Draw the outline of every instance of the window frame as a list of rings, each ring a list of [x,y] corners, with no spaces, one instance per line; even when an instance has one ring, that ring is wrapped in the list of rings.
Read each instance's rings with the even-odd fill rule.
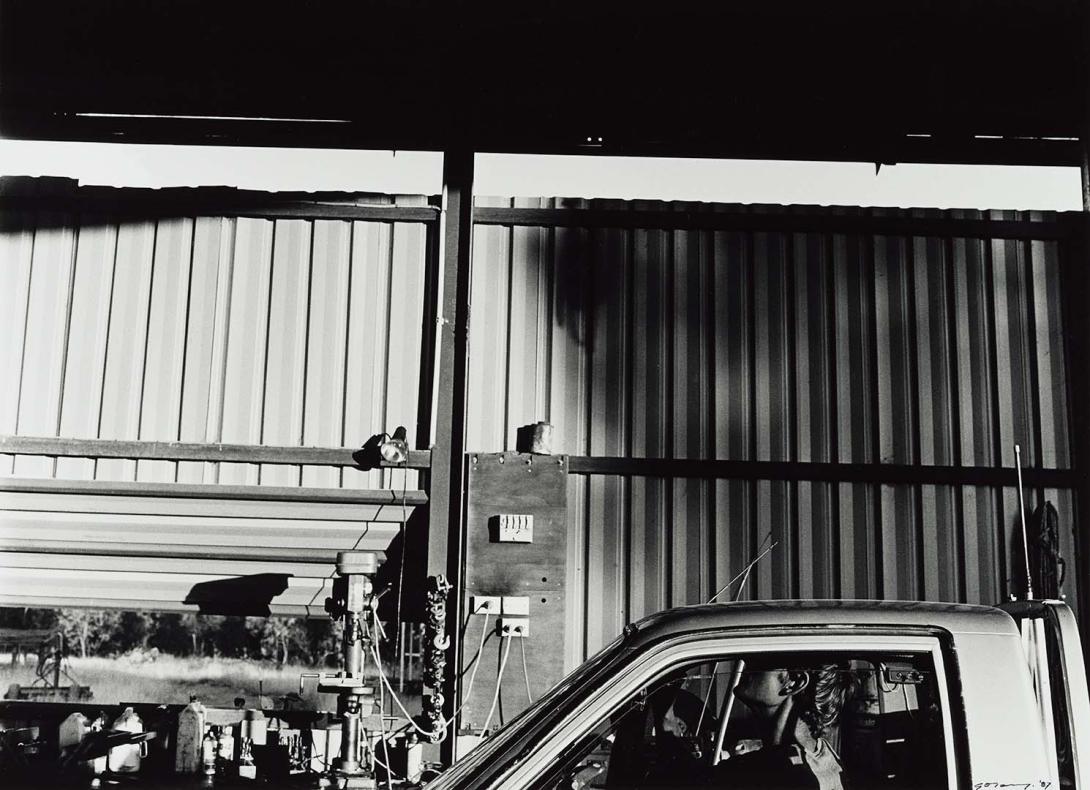
[[[851,634],[835,635],[825,629],[823,634],[804,634],[701,635],[669,640],[653,647],[627,666],[600,692],[583,700],[566,720],[505,775],[497,778],[493,786],[513,790],[528,790],[551,770],[560,756],[579,743],[630,700],[640,689],[684,665],[712,660],[729,660],[732,655],[771,652],[905,652],[930,655],[936,675],[936,684],[942,707],[943,733],[947,759],[947,789],[957,790],[967,755],[962,755],[955,740],[950,678],[940,639],[933,635],[896,636],[885,633],[862,633],[854,628]]]

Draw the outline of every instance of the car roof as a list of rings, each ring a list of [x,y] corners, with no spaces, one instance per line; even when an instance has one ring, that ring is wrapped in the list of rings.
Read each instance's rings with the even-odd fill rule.
[[[954,634],[963,633],[1017,635],[1017,627],[1009,615],[996,607],[950,603],[859,600],[776,600],[768,601],[716,603],[675,608],[653,614],[626,628],[627,641],[634,646],[691,632],[724,629],[778,628],[826,626],[938,628]]]

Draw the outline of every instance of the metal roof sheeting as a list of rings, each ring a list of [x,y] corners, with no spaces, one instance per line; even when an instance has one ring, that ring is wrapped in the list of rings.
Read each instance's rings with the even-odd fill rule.
[[[557,426],[556,451],[582,455],[983,466],[1014,466],[1013,443],[1021,442],[1025,466],[1070,467],[1059,267],[1058,217],[1039,213],[753,207],[610,201],[493,200],[479,215],[475,236],[468,448],[513,450],[517,426],[545,419]],[[1016,491],[976,486],[845,484],[576,475],[570,479],[569,662],[578,662],[634,619],[667,606],[702,602],[739,572],[771,535],[780,545],[754,569],[743,597],[871,597],[995,603],[1011,588]],[[1068,491],[1028,490],[1029,507],[1046,497],[1060,509],[1063,556],[1074,558],[1072,497]],[[1073,601],[1076,581],[1070,573],[1064,588]]]
[[[91,606],[136,609],[186,609],[186,597],[198,583],[267,574],[284,575],[287,589],[271,601],[274,614],[307,614],[304,603],[318,601],[311,613],[319,615],[338,551],[353,549],[383,554],[414,506],[366,501],[378,498],[361,496],[354,502],[245,500],[233,500],[204,487],[202,492],[185,491],[189,486],[149,484],[145,493],[101,493],[88,486],[64,490],[27,490],[15,482],[0,483],[0,606],[48,605]]]

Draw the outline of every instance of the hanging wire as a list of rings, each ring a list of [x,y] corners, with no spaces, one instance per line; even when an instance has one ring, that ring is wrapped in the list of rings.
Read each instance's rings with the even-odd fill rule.
[[[374,748],[370,748],[372,759],[386,769],[386,778],[387,790],[392,790],[391,778],[393,774],[393,771],[389,764],[390,762],[386,738],[385,715],[385,699],[383,691],[382,684],[380,684],[379,693],[379,713],[380,735],[386,762],[384,763],[378,760],[377,754]]]
[[[492,704],[481,732],[487,732],[493,716],[498,705],[503,677],[510,651],[512,637],[502,637],[507,641],[504,649],[497,674],[496,684]]]
[[[370,650],[375,660],[377,669],[381,683],[391,695],[391,698],[414,729],[429,739],[433,737],[445,737],[446,727],[437,732],[426,730],[418,725],[415,720],[402,703],[390,684],[382,667],[381,660],[377,651],[373,643]]]
[[[393,631],[398,638],[398,655],[399,667],[403,659],[404,646],[400,638],[402,598],[407,538],[407,514],[406,507],[408,470],[406,461],[402,468],[403,474],[403,483],[401,495],[401,521],[400,526],[401,550],[395,618],[395,627]]]
[[[525,651],[525,638],[520,638],[520,645],[523,671],[526,688],[527,697],[530,703],[534,702],[532,695]]]

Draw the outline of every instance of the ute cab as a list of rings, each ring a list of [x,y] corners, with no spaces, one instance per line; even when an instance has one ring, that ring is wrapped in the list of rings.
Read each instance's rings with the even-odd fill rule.
[[[1028,603],[999,608],[953,604],[829,601],[779,601],[695,606],[659,613],[627,627],[623,634],[429,786],[437,790],[480,788],[547,790],[595,788],[796,786],[790,776],[807,760],[819,775],[832,752],[844,788],[1010,788],[1044,790],[1063,787],[1088,788],[1090,705],[1073,617],[1062,603]],[[820,742],[815,749],[784,751],[782,763],[761,763],[768,724],[760,715],[761,677],[795,677],[808,689],[814,710],[823,710]],[[1058,688],[1064,689],[1061,703],[1050,704]]]

